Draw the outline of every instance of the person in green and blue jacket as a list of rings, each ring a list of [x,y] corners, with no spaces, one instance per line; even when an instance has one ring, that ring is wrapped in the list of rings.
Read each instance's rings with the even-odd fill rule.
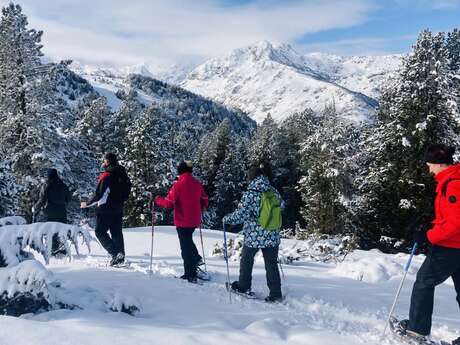
[[[281,284],[280,275],[278,267],[278,253],[280,242],[280,235],[279,231],[267,231],[258,224],[262,194],[267,191],[273,191],[278,198],[283,209],[284,203],[279,193],[271,184],[263,167],[255,167],[250,169],[247,174],[249,185],[246,191],[243,195],[236,210],[223,218],[224,227],[226,224],[233,225],[243,224],[244,245],[242,251],[240,266],[239,280],[232,283],[231,288],[241,293],[250,293],[251,287],[254,258],[260,248],[263,254],[265,265],[267,283],[270,293],[266,300],[268,302],[276,302],[282,300]]]

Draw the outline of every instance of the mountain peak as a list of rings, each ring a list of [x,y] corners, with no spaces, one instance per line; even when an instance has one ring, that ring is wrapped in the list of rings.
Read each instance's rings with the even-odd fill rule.
[[[180,85],[191,91],[213,99],[230,107],[245,110],[254,120],[261,122],[269,112],[276,120],[281,121],[291,114],[310,108],[320,113],[325,107],[333,102],[341,116],[356,123],[372,120],[381,86],[399,63],[394,57],[383,60],[379,57],[371,58],[348,58],[325,54],[321,55],[301,54],[288,44],[275,44],[266,40],[262,40],[248,46],[235,50],[228,55],[210,60],[193,70]]]

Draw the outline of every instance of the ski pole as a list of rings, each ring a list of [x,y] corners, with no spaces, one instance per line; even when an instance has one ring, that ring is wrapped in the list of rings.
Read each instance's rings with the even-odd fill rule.
[[[206,261],[205,253],[203,241],[202,230],[202,222],[201,222],[199,227],[201,243],[202,249],[203,260],[205,268],[205,272],[207,272],[207,268]]]
[[[223,221],[223,226],[224,244],[224,258],[226,262],[227,276],[227,288],[229,292],[229,300],[231,304],[232,302],[231,294],[230,277],[229,268],[228,257],[227,246],[226,229],[226,225]]]
[[[408,260],[404,268],[404,274],[399,286],[392,306],[389,313],[381,338],[385,337],[384,336],[394,310],[401,291],[406,277],[413,258],[415,254],[417,247],[417,242],[415,242],[413,246]]]
[[[152,224],[151,233],[151,241],[150,260],[149,273],[150,277],[152,276],[153,272],[153,256],[154,236],[154,227],[156,219],[156,217],[154,209],[154,202],[152,199],[151,204],[151,220]]]

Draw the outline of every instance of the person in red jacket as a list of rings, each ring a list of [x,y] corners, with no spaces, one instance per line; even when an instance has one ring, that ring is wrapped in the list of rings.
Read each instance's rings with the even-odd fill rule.
[[[433,145],[428,147],[425,156],[425,161],[431,174],[433,174],[437,183],[435,205],[435,219],[427,226],[418,230],[414,234],[414,239],[420,247],[429,242],[432,246],[424,262],[418,272],[412,291],[409,320],[402,320],[399,325],[407,336],[421,340],[430,334],[431,328],[435,287],[451,277],[457,294],[457,301],[460,307],[460,164],[453,164],[454,149],[444,145]],[[453,344],[460,344],[460,338],[455,340]]]
[[[182,161],[178,166],[178,172],[179,176],[178,181],[175,182],[165,198],[157,196],[155,199],[155,204],[163,208],[174,208],[174,224],[176,227],[180,243],[181,253],[184,263],[184,274],[181,278],[186,279],[192,283],[197,283],[197,267],[201,259],[197,249],[193,241],[193,231],[201,224],[202,211],[208,207],[208,198],[201,183],[193,177],[192,173],[193,169],[192,162],[188,161]]]

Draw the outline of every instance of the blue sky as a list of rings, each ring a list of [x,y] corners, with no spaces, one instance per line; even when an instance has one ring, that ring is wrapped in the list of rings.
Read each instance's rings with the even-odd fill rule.
[[[410,49],[420,31],[427,28],[433,31],[449,31],[460,26],[460,1],[384,1],[376,2],[376,8],[370,11],[364,23],[355,25],[345,28],[325,30],[317,33],[311,33],[295,39],[296,44],[304,46],[306,50],[311,51],[319,50],[341,54],[371,54],[404,53]]]
[[[377,55],[408,52],[421,29],[428,28],[434,31],[448,31],[460,26],[460,0],[146,0],[20,0],[31,26],[44,31],[43,39],[45,55],[55,59],[70,58],[93,64],[128,65],[146,63],[155,66],[196,62],[225,54],[236,48],[247,46],[261,40],[266,40],[276,43],[289,43],[300,52],[322,52],[349,55]],[[0,5],[5,5],[10,0],[0,0]]]

